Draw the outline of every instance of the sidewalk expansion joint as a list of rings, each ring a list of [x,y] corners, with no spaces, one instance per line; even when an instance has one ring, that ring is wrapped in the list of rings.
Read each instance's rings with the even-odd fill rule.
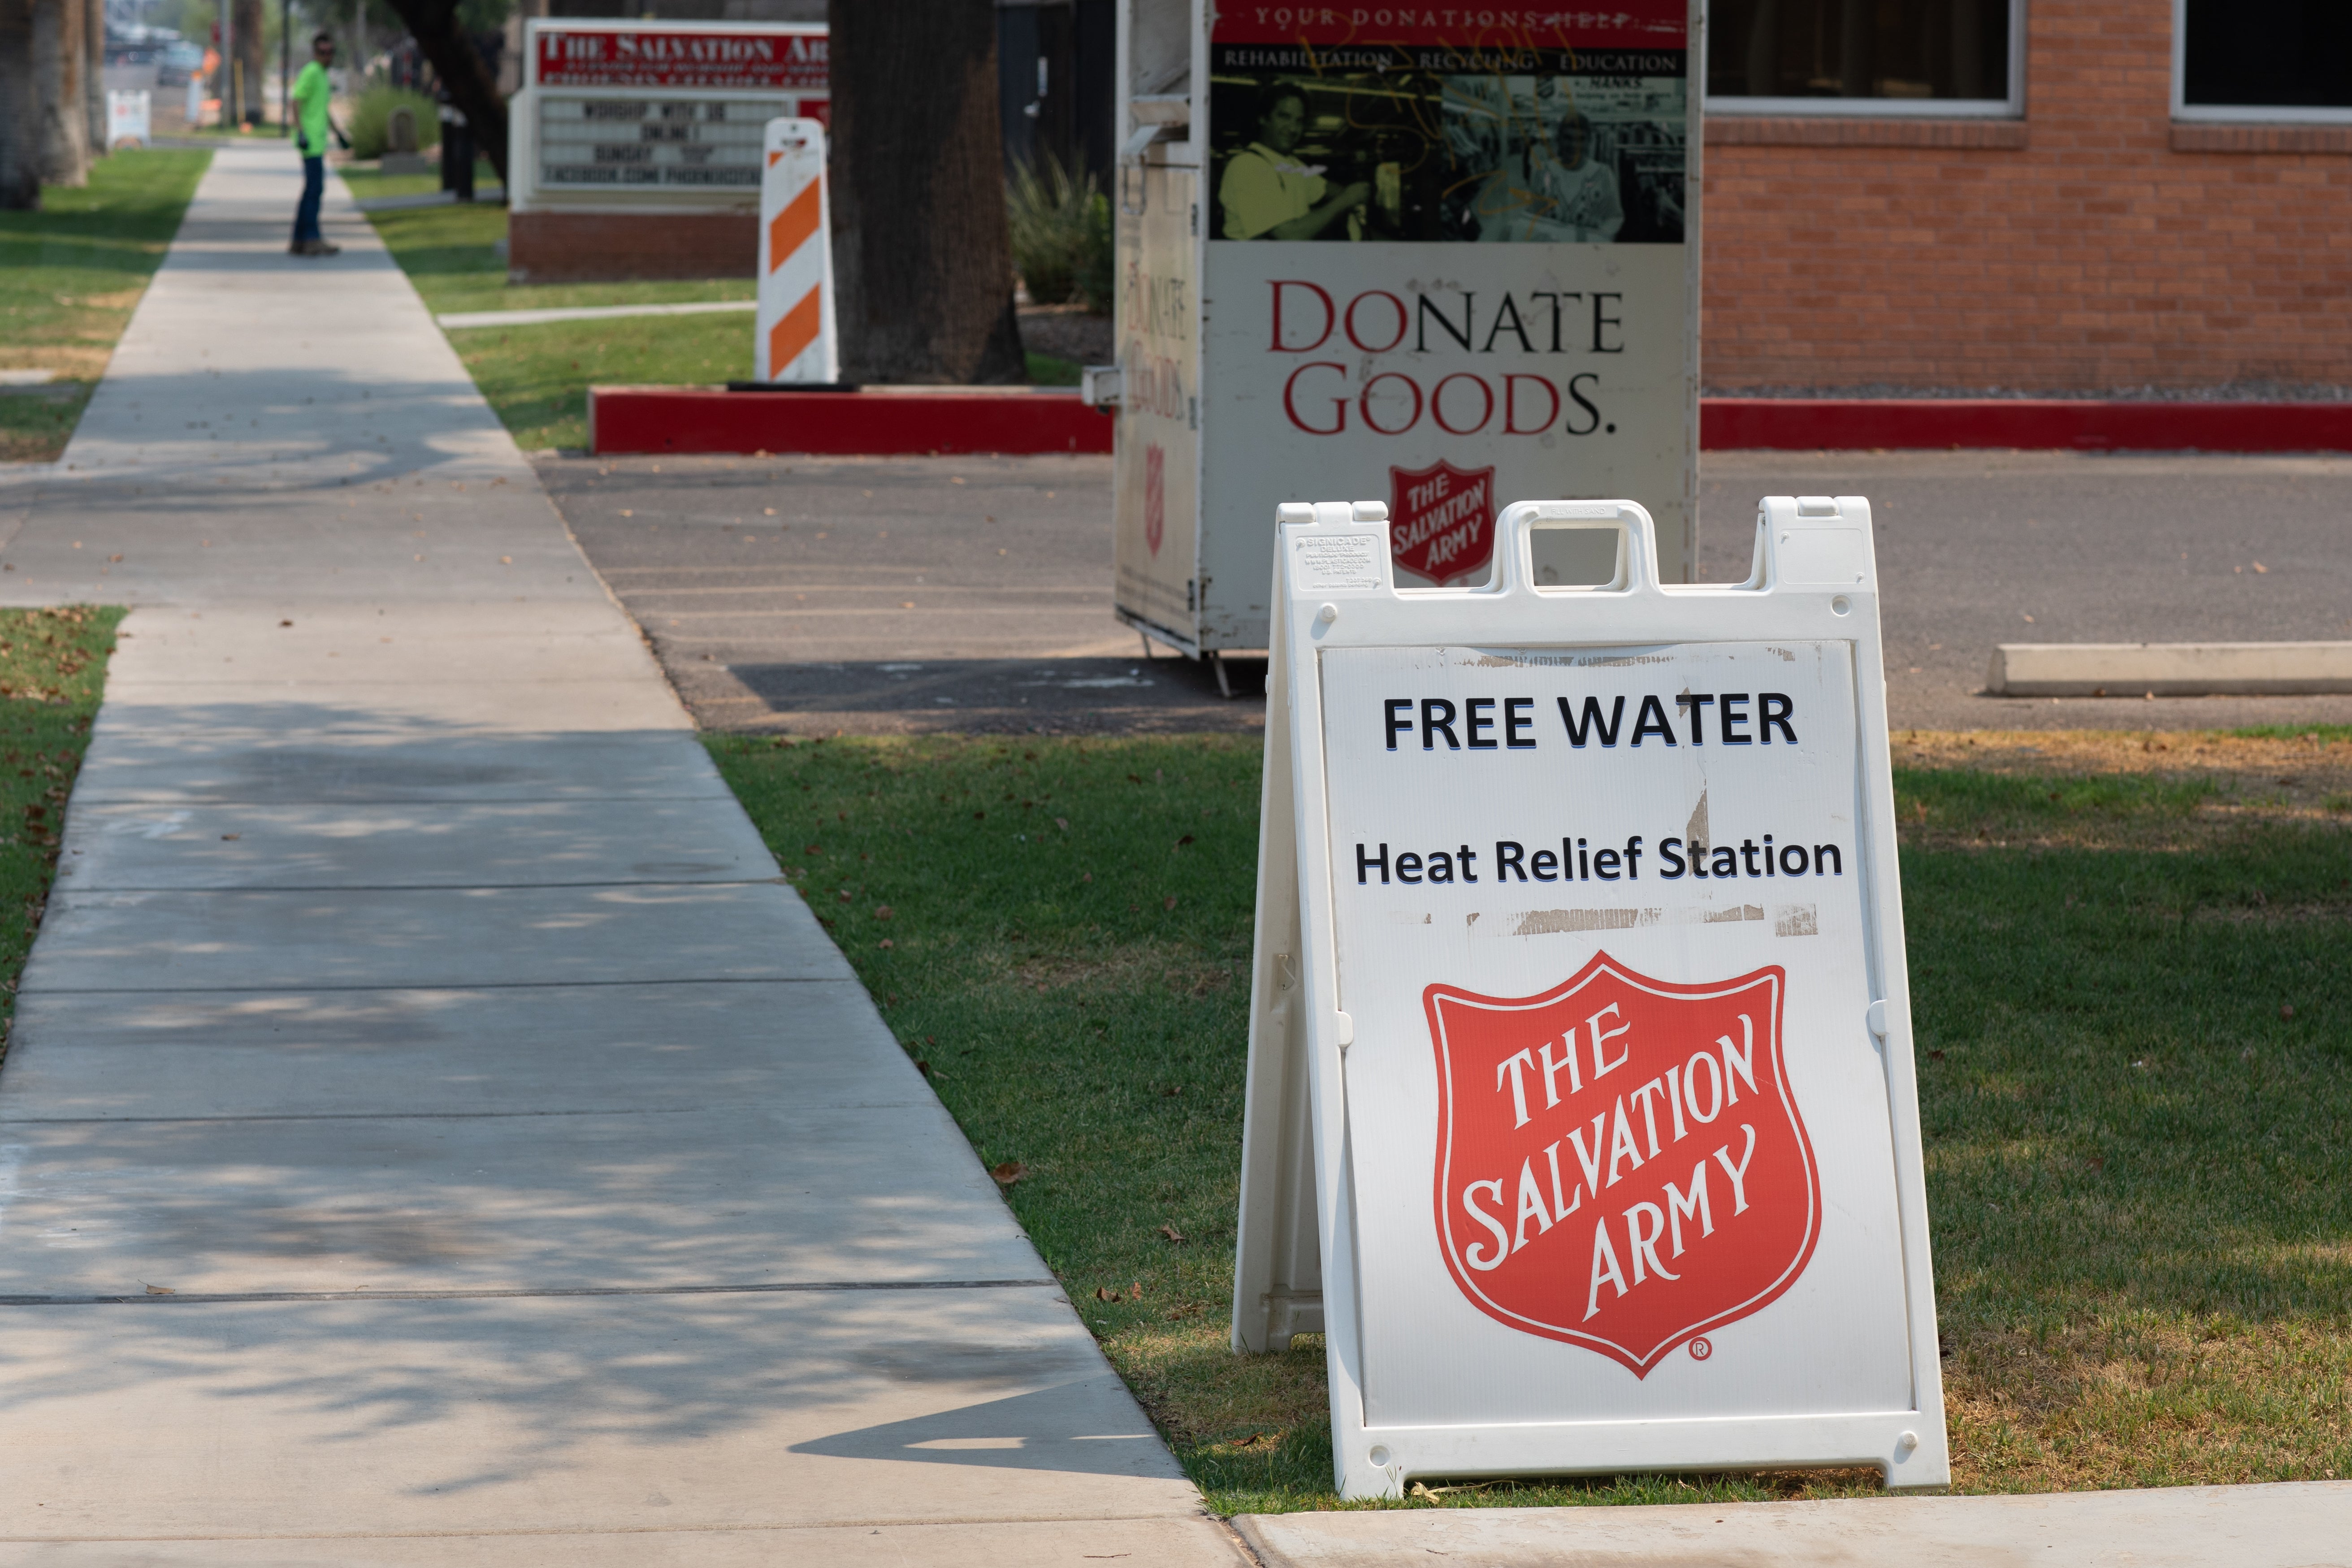
[[[0,1117],[0,1127],[69,1125],[102,1126],[141,1124],[173,1125],[292,1121],[490,1120],[541,1117],[585,1117],[719,1114],[738,1114],[745,1108],[740,1105],[720,1106],[618,1107],[490,1111],[263,1112],[199,1116]],[[824,1101],[796,1101],[794,1109],[837,1110],[924,1109],[936,1102],[929,1100]]]
[[[935,1281],[826,1281],[787,1283],[658,1286],[423,1289],[410,1290],[273,1291],[210,1293],[54,1295],[0,1295],[0,1307],[373,1301],[401,1301],[859,1292],[997,1289],[1060,1288],[1053,1279],[996,1279]]]
[[[719,878],[684,882],[670,879],[446,883],[410,883],[242,884],[205,887],[109,884],[60,887],[56,893],[61,898],[100,897],[121,894],[236,895],[248,894],[311,894],[418,891],[461,893],[486,891],[524,891],[625,888],[692,889],[793,884],[781,875]]]
[[[685,881],[675,879],[617,879],[609,878],[581,881],[405,883],[373,884],[344,883],[278,885],[247,884],[205,887],[173,886],[77,886],[58,889],[55,897],[108,896],[129,893],[220,896],[253,894],[310,894],[392,891],[425,891],[456,893],[628,888],[696,889],[792,884],[782,875],[746,876]]]
[[[157,986],[27,986],[19,990],[19,1005],[27,998],[54,996],[158,994],[325,994],[390,992],[458,992],[540,990],[638,986],[688,986],[733,984],[838,984],[857,983],[854,973],[829,975],[692,976],[668,978],[579,979],[515,982],[422,981],[358,984],[260,984],[243,985],[189,984]]]
[[[209,796],[161,799],[109,797],[97,792],[118,786],[93,784],[89,805],[95,810],[199,811],[402,808],[422,813],[484,808],[514,812],[538,811],[549,806],[597,805],[634,806],[667,804],[701,804],[735,797],[722,787],[707,794],[661,795],[565,795],[551,799],[503,798],[483,799],[423,798],[413,795],[380,797],[338,796],[262,798]]]

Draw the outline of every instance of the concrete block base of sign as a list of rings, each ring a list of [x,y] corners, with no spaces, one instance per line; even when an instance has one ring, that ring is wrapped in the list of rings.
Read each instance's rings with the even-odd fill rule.
[[[1992,695],[2020,697],[2115,697],[2237,695],[2306,695],[2352,692],[2352,642],[2275,642],[2272,643],[2000,645],[1992,657],[1987,689]]]
[[[829,391],[731,391],[716,387],[592,386],[589,390],[590,448],[595,455],[782,452],[820,455],[919,456],[922,455],[1109,453],[1114,419],[1083,402],[1073,389],[1022,387],[879,387]]]
[[[1887,1563],[1912,1568],[1983,1568],[1989,1564],[2063,1563],[2071,1568],[2289,1568],[2352,1563],[2352,1481],[1990,1497],[1901,1498],[1783,1503],[1571,1509],[1476,1509],[1240,1516],[1234,1523],[1267,1568],[1396,1568],[1442,1558],[1493,1568],[1553,1568],[1567,1562],[1599,1568],[1801,1568],[1821,1563]]]
[[[833,393],[729,393],[714,387],[607,386],[590,389],[591,450],[597,455],[784,452],[798,454],[887,456],[1110,452],[1113,420],[1080,402],[1072,390],[1045,388],[898,387]],[[1932,450],[1973,449],[2242,453],[2352,451],[2352,403],[2274,404],[2045,399],[1832,399],[1726,397],[1701,402],[1701,447],[1706,450]]]
[[[717,276],[751,276],[757,263],[758,226],[755,213],[585,213],[523,211],[509,215],[509,279],[544,284],[651,279],[698,279]]]

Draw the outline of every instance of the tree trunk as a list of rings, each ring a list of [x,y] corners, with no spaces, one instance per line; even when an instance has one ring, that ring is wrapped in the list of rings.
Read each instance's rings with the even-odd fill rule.
[[[489,160],[502,184],[508,183],[508,121],[505,104],[457,15],[456,0],[389,0],[447,90],[453,106],[466,116],[477,153]]]
[[[33,50],[32,0],[0,0],[0,210],[37,210],[39,205],[39,173],[37,150]]]
[[[829,9],[832,107],[829,174],[841,371],[845,380],[877,383],[1014,383],[1027,379],[1015,314],[999,120],[994,8],[990,0],[832,0]]]
[[[85,0],[86,89],[84,94],[89,153],[93,158],[105,156],[109,152],[109,121],[103,73],[105,43],[104,0]]]
[[[241,123],[257,123],[267,120],[269,97],[267,88],[267,19],[263,0],[234,0],[234,43],[236,58],[239,63]]]
[[[88,183],[89,147],[84,94],[87,88],[88,53],[82,30],[89,11],[84,0],[32,0],[32,59],[37,167],[43,185],[82,186]]]

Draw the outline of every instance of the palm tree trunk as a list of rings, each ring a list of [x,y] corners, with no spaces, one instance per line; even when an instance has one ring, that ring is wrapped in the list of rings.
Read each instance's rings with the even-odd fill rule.
[[[87,140],[91,158],[104,156],[108,152],[109,125],[103,71],[105,41],[104,0],[85,0],[84,42],[86,49],[85,90],[83,95],[87,124]]]
[[[89,11],[85,0],[32,0],[32,38],[36,161],[42,184],[80,187],[88,183],[89,143],[84,95],[87,89],[88,55],[83,30]]]
[[[39,205],[39,172],[36,151],[35,83],[31,0],[0,0],[0,210],[37,210]]]
[[[994,8],[989,0],[833,0],[830,6],[831,202],[842,376],[848,381],[915,384],[1013,383],[1027,379],[1014,310],[999,120]]]

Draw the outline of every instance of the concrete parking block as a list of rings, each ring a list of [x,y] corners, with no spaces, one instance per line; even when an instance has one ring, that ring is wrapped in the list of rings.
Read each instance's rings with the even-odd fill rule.
[[[1992,654],[1986,689],[1993,695],[2015,697],[2187,697],[2221,695],[2308,696],[2352,692],[2352,642],[2002,644]]]

